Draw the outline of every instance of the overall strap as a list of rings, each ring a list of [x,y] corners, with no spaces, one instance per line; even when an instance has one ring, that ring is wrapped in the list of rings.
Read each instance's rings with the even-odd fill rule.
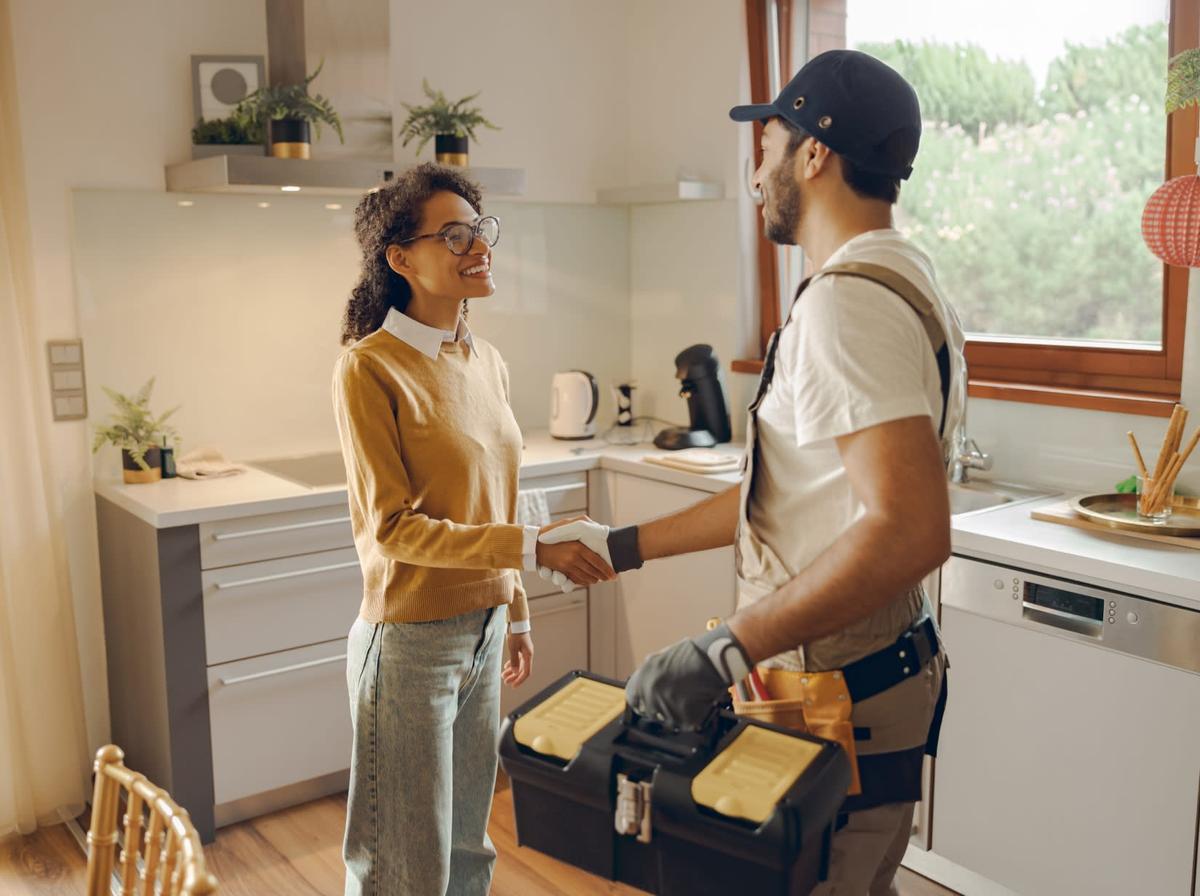
[[[944,330],[935,313],[933,304],[923,291],[906,278],[891,268],[873,263],[850,261],[823,268],[815,277],[821,277],[829,274],[853,276],[877,283],[902,298],[917,314],[925,331],[937,361],[943,401],[942,417],[939,426],[939,435],[944,430],[950,387],[950,363],[948,346]]]

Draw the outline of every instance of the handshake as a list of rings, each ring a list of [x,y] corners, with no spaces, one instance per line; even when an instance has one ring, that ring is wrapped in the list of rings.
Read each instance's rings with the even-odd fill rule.
[[[641,567],[642,561],[638,548],[636,526],[613,529],[583,517],[547,525],[540,530],[536,552],[538,570],[542,578],[552,581],[565,592],[570,592],[577,586],[584,586],[614,579],[618,573]]]

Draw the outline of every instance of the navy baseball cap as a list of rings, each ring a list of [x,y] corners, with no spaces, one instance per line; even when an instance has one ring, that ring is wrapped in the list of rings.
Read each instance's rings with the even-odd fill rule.
[[[740,122],[756,121],[778,116],[790,122],[868,172],[904,179],[909,177],[919,144],[921,129],[921,115],[917,96],[911,85],[896,71],[876,58],[858,51],[838,49],[825,52],[808,61],[784,88],[773,102],[738,106],[730,109],[730,118]]]

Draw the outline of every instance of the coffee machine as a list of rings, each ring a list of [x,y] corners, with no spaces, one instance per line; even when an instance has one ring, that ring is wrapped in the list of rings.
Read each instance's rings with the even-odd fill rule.
[[[710,345],[698,344],[685,349],[675,357],[676,376],[681,382],[680,395],[687,399],[690,423],[688,427],[673,427],[660,431],[653,441],[660,449],[673,450],[695,447],[710,447],[716,444],[730,441],[732,436],[730,420],[719,376],[719,363]]]

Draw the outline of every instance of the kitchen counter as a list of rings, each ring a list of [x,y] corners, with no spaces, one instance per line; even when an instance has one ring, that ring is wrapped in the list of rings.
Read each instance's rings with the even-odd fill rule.
[[[240,474],[209,480],[189,480],[180,477],[147,484],[126,484],[117,477],[96,477],[94,491],[158,529],[272,513],[346,503],[346,486],[308,487],[253,467]],[[527,433],[520,472],[522,479],[598,469],[608,469],[715,493],[738,483],[741,477],[738,472],[709,475],[673,470],[643,462],[642,458],[650,454],[667,455],[649,443],[632,446],[610,445],[599,439],[568,441],[554,439],[544,432]],[[713,449],[740,458],[742,445],[728,444]]]
[[[1183,606],[1200,608],[1200,551],[1130,539],[1116,534],[1096,534],[1029,518],[1030,509],[1041,503],[1025,501],[954,516],[952,533],[954,553],[1042,572],[1120,590],[1129,590]],[[346,491],[344,485],[310,488],[254,468],[239,475],[204,481],[173,479],[149,484],[127,485],[114,478],[96,478],[95,491],[156,528],[163,528],[345,503]],[[649,443],[631,446],[611,445],[600,440],[564,441],[554,439],[544,432],[527,433],[520,474],[523,480],[566,473],[605,469],[714,493],[739,483],[740,472],[710,475],[682,472],[646,463],[641,459],[650,454],[666,454]],[[742,445],[721,445],[715,450],[735,456],[741,455]],[[1047,505],[1062,500],[1060,496],[1044,500]]]
[[[1117,533],[1096,533],[1030,518],[1031,509],[1061,503],[1062,495],[1047,499],[998,507],[953,518],[953,550],[956,555],[981,559],[1088,583],[1113,590],[1133,592],[1171,604],[1200,610],[1200,550],[1124,537]]]

